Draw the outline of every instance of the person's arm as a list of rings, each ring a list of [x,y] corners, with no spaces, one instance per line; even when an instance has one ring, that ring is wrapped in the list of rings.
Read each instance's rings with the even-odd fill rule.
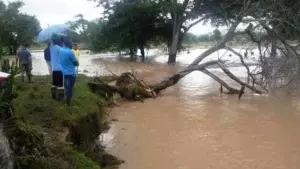
[[[71,57],[70,58],[72,62],[74,65],[75,66],[79,66],[79,63],[74,53],[75,52],[71,52]]]

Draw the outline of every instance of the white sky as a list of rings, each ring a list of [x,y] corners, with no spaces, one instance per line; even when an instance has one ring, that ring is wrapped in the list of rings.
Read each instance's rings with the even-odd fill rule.
[[[47,25],[56,24],[61,24],[74,19],[74,16],[78,14],[83,14],[86,19],[91,20],[96,18],[100,16],[102,12],[101,8],[97,8],[95,3],[94,2],[90,2],[87,0],[22,0],[25,4],[21,11],[30,14],[34,15],[37,17],[41,24],[42,28],[47,27]],[[12,2],[15,0],[3,0],[7,2],[9,1]]]
[[[74,19],[74,16],[78,14],[83,14],[84,18],[90,20],[96,19],[96,18],[100,17],[102,12],[101,8],[98,8],[94,2],[86,0],[23,0],[25,6],[20,10],[23,12],[34,15],[37,17],[41,24],[41,27],[44,28],[49,25],[56,24],[61,24]],[[214,31],[210,26],[204,26],[199,24],[191,28],[190,32],[198,35],[200,34],[204,34]],[[4,2],[11,2],[15,0],[4,0]]]

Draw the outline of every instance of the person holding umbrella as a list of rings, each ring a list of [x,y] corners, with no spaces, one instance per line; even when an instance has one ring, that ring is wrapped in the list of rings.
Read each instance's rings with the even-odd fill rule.
[[[62,71],[64,76],[64,85],[66,93],[66,101],[68,105],[70,105],[72,96],[73,94],[73,88],[75,83],[76,75],[76,66],[80,65],[79,64],[77,59],[73,51],[72,50],[72,44],[69,39],[65,39],[64,42],[65,47],[60,49],[59,55],[61,66]]]
[[[52,98],[53,98],[60,101],[63,100],[64,96],[63,78],[63,74],[61,68],[60,60],[59,56],[59,52],[63,45],[62,40],[60,35],[58,35],[68,30],[70,26],[69,24],[57,24],[48,27],[39,32],[39,33],[37,37],[36,42],[40,43],[46,41],[52,38],[52,42],[49,48],[50,50],[51,65],[52,71],[52,83],[51,92]]]

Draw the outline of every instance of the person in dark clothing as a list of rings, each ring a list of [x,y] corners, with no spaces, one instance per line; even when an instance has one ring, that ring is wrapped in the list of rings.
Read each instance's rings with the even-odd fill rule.
[[[31,56],[32,56],[30,52],[29,52],[27,48],[28,46],[29,45],[24,45],[21,49],[17,54],[16,61],[17,65],[19,62],[19,68],[20,66],[22,80],[23,82],[25,81],[24,76],[25,72],[26,73],[28,80],[28,82],[31,82],[31,78],[32,76],[31,72],[32,68],[32,60]]]
[[[44,58],[47,64],[50,76],[52,73],[52,68],[51,61],[50,48],[51,42],[49,42],[46,49],[44,51]]]

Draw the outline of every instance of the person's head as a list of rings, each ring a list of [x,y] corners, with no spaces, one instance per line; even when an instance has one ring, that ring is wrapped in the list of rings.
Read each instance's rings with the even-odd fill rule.
[[[65,39],[64,42],[65,47],[71,49],[72,49],[72,43],[69,39]]]
[[[29,46],[29,44],[24,44],[20,47],[23,49],[27,49]]]
[[[64,47],[66,42],[64,41],[67,41],[66,37],[62,36],[60,36],[60,46],[63,47]]]
[[[78,48],[77,44],[75,43],[74,42],[72,48],[75,50],[79,49]]]
[[[60,36],[55,34],[52,36],[52,41],[54,45],[59,45],[60,47],[61,41]]]

